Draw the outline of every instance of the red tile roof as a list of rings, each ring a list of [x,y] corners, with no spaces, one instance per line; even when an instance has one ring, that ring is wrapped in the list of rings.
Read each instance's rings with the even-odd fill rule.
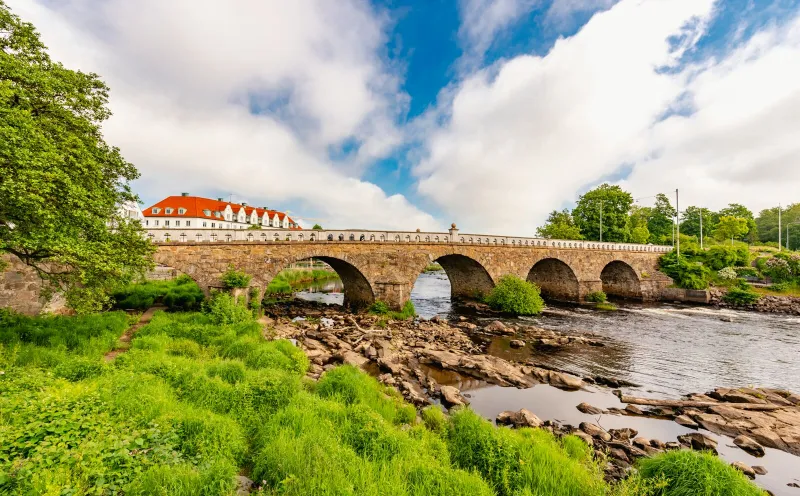
[[[193,218],[204,218],[212,220],[224,220],[224,211],[228,205],[235,215],[244,207],[248,220],[254,210],[260,219],[266,212],[269,219],[277,217],[281,223],[286,216],[286,213],[228,202],[193,196],[184,196],[170,196],[159,202],[143,210],[143,216],[148,217]],[[290,224],[297,224],[292,218],[288,217]],[[152,213],[155,207],[160,209],[158,213]],[[167,215],[166,208],[171,208],[172,212]],[[178,214],[181,207],[185,210],[183,214]],[[290,229],[298,230],[303,229],[298,226]]]

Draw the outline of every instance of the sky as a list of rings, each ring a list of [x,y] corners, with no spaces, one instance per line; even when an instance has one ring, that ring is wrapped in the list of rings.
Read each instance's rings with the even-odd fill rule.
[[[36,26],[52,57],[68,67],[98,74],[111,87],[111,117],[103,126],[103,134],[142,174],[132,185],[145,206],[181,192],[285,210],[307,227],[444,230],[454,221],[463,232],[531,236],[553,209],[570,208],[581,194],[606,181],[624,187],[644,206],[658,193],[680,192],[680,204],[718,209],[736,201],[755,211],[800,200],[800,0],[236,0],[4,0],[13,12]]]

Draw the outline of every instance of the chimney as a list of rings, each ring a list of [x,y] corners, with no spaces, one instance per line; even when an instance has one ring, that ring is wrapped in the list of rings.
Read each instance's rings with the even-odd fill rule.
[[[247,205],[247,203],[246,202],[242,202],[242,206],[246,207]]]
[[[218,197],[218,201],[222,202],[223,200],[223,198],[222,197]]]
[[[181,193],[181,196],[184,197],[188,197],[189,195],[189,193],[188,192],[185,192]]]

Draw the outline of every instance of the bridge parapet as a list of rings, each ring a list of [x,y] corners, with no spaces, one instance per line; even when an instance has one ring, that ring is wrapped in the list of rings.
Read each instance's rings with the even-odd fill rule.
[[[563,240],[528,237],[487,235],[483,234],[463,234],[456,232],[379,231],[363,230],[300,230],[276,229],[256,230],[234,229],[223,230],[209,229],[161,229],[147,229],[147,236],[155,243],[191,242],[210,243],[245,242],[262,243],[323,243],[358,242],[391,244],[404,243],[432,243],[516,247],[533,247],[565,249],[626,251],[664,253],[671,251],[672,246],[626,243],[615,243],[579,240]]]

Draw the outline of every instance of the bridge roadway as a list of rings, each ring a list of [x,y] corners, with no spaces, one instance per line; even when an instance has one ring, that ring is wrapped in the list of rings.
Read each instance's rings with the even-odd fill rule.
[[[396,308],[408,300],[415,281],[428,264],[436,261],[444,268],[450,281],[453,299],[465,299],[488,293],[503,275],[512,274],[538,284],[545,298],[564,301],[582,302],[589,293],[601,290],[613,296],[642,300],[659,300],[663,288],[672,283],[671,279],[658,271],[658,258],[673,248],[663,246],[469,234],[460,234],[454,226],[447,232],[368,231],[364,230],[258,230],[150,229],[147,236],[158,245],[155,262],[173,267],[193,278],[205,292],[220,285],[220,276],[231,266],[252,275],[252,285],[263,291],[278,272],[295,262],[313,258],[325,262],[337,272],[343,281],[345,304],[356,308],[366,306],[379,299]]]

